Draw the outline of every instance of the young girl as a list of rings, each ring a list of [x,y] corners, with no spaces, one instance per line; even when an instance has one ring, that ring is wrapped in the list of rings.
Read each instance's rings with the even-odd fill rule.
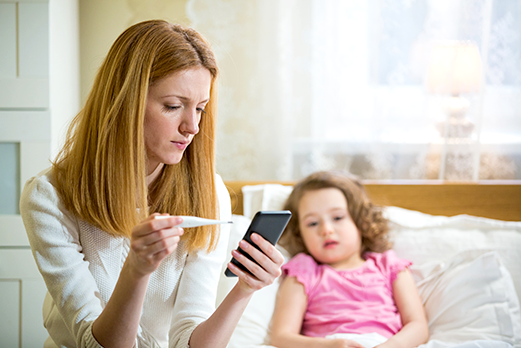
[[[280,348],[305,347],[415,347],[427,341],[428,329],[422,303],[408,267],[412,263],[398,258],[390,248],[387,223],[380,208],[371,203],[360,183],[338,173],[328,172],[319,172],[309,176],[295,186],[284,207],[294,214],[280,241],[293,257],[283,268],[284,278],[280,287],[273,319],[272,345]]]

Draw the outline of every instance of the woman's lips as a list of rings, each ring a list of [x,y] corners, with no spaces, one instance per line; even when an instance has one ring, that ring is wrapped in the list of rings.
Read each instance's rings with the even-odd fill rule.
[[[180,150],[185,150],[186,148],[189,144],[189,142],[181,142],[171,141],[171,143],[172,143]]]

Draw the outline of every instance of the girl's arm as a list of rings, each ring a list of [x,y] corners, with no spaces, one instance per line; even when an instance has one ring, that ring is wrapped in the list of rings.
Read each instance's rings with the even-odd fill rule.
[[[415,347],[428,341],[429,333],[425,312],[416,286],[409,270],[405,269],[398,274],[396,279],[393,284],[393,296],[399,312],[400,313],[403,326],[401,330],[383,344],[376,346],[379,348],[387,348],[398,347],[402,348],[411,347]]]
[[[305,293],[304,286],[293,277],[288,276],[283,281],[279,289],[273,319],[271,339],[271,344],[280,348],[292,348],[296,347],[303,348],[324,347],[337,348],[346,348],[350,347],[357,348],[363,348],[363,346],[353,341],[342,339],[328,339],[317,337],[308,337],[300,334],[302,324],[307,305],[307,296]]]
[[[239,279],[237,284],[230,292],[212,315],[208,319],[197,326],[193,332],[190,339],[190,348],[212,347],[213,348],[226,347],[237,324],[254,292],[272,283],[281,273],[280,268],[284,260],[282,254],[271,244],[259,235],[254,233],[251,238],[255,244],[259,246],[264,253],[261,252],[244,240],[240,242],[240,247],[256,260],[261,266],[257,265],[235,250],[231,254],[251,272],[255,275],[253,276],[249,275],[238,268],[230,262],[228,266],[233,273],[237,275]]]

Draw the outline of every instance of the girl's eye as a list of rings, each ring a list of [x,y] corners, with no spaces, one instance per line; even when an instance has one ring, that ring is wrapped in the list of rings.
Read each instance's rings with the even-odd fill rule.
[[[334,217],[334,220],[337,221],[341,220],[346,216],[338,216]]]
[[[314,227],[318,225],[318,223],[316,222],[311,222],[307,224],[307,227]]]

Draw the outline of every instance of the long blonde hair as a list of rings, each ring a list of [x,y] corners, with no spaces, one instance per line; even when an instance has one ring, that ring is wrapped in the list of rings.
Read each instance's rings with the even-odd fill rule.
[[[129,236],[133,227],[151,212],[169,213],[173,215],[192,215],[209,218],[217,218],[217,197],[214,178],[215,172],[214,149],[218,67],[210,46],[201,35],[194,30],[160,20],[152,20],[135,24],[126,30],[117,38],[100,68],[84,107],[73,120],[68,130],[65,144],[53,164],[57,188],[66,208],[80,218],[115,236]],[[178,164],[165,166],[151,188],[146,185],[146,152],[144,138],[144,123],[146,100],[149,86],[168,75],[194,67],[204,67],[210,71],[212,78],[209,102],[199,125],[200,129]],[[218,236],[216,227],[200,227],[185,232],[182,238],[187,252],[201,249],[212,250],[215,246]]]

